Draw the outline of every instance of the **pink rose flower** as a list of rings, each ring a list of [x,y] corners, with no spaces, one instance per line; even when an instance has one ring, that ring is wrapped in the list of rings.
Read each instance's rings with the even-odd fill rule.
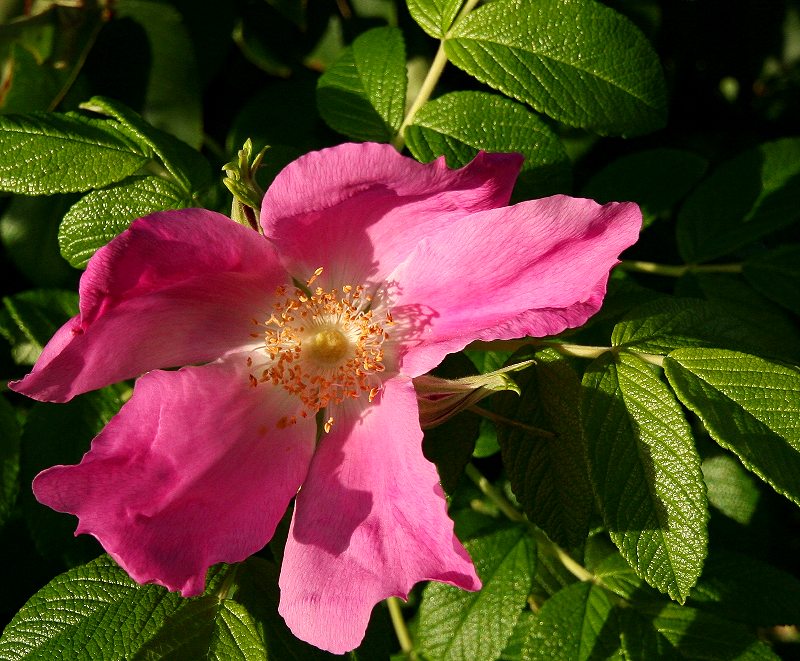
[[[337,654],[359,645],[374,605],[392,594],[404,598],[418,581],[436,580],[474,591],[481,587],[472,563],[453,531],[435,469],[422,455],[418,403],[412,379],[434,368],[447,355],[474,341],[550,335],[584,323],[601,305],[610,268],[638,235],[642,215],[633,203],[606,204],[560,196],[506,206],[523,158],[518,155],[480,154],[463,169],[449,170],[442,159],[423,165],[381,144],[346,144],[300,157],[280,173],[262,201],[261,224],[267,238],[217,213],[200,209],[160,212],[141,219],[95,254],[80,282],[80,313],[55,333],[31,372],[10,388],[36,399],[59,402],[124,379],[139,377],[131,398],[96,438],[78,466],[55,466],[36,476],[33,486],[38,501],[79,518],[77,533],[91,533],[136,582],[155,582],[188,596],[201,594],[209,565],[240,562],[266,545],[292,498],[295,506],[280,576],[280,612],[296,636]],[[315,416],[323,410],[324,430],[318,430]]]

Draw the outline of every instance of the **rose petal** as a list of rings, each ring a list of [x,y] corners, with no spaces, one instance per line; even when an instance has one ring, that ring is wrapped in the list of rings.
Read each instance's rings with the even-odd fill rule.
[[[100,250],[92,257],[80,284],[80,314],[62,327],[44,350],[30,374],[9,387],[38,400],[67,401],[75,395],[156,369],[212,360],[252,342],[253,318],[264,316],[275,288],[288,280],[271,246],[263,237],[215,212],[193,209],[157,213],[134,222],[129,229]]]
[[[458,170],[447,169],[443,157],[426,165],[401,155],[388,144],[363,143],[342,145],[303,156],[286,167],[276,178],[263,199],[261,221],[266,235],[274,241],[290,272],[299,279],[306,279],[321,265],[325,270],[319,283],[324,289],[379,281],[408,255],[422,238],[467,214],[506,205],[523,160],[519,154],[479,154],[470,164]]]
[[[474,591],[481,586],[468,555],[454,535],[435,468],[423,456],[415,393],[409,379],[395,379],[386,382],[379,400],[368,406],[359,419],[357,407],[349,407],[317,449],[307,478],[299,494],[282,565],[280,580],[281,596],[279,611],[296,636],[335,654],[355,648],[362,639],[375,603],[393,595],[405,598],[415,582],[434,579]]]
[[[581,324],[601,306],[609,271],[617,263],[619,254],[637,239],[642,217],[635,203],[612,203],[602,206],[590,200],[556,196],[471,215],[421,242],[413,254],[389,276],[391,307],[397,328],[393,334],[394,342],[401,342],[401,373],[415,377],[435,367],[447,353],[459,350],[472,341],[550,335]]]
[[[189,597],[203,592],[206,569],[216,562],[239,562],[265,546],[307,471],[315,439],[315,421],[306,419],[283,429],[276,427],[278,419],[293,412],[296,402],[282,390],[268,385],[250,386],[245,354],[237,354],[217,363],[170,372],[154,371],[139,379],[132,398],[95,439],[79,465],[53,467],[39,474],[33,484],[37,500],[57,510],[79,516],[77,533],[91,533],[137,582],[156,582]]]

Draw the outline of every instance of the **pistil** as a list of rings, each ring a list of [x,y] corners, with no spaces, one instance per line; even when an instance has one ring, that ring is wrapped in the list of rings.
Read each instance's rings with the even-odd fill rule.
[[[331,405],[365,396],[370,403],[379,393],[381,385],[380,374],[385,370],[383,344],[388,336],[386,328],[393,324],[390,313],[377,314],[363,285],[345,285],[338,289],[324,290],[319,286],[312,292],[282,286],[278,288],[269,318],[259,324],[263,329],[253,337],[263,337],[267,361],[249,376],[251,384],[271,383],[298,397],[303,405],[301,415],[306,418]],[[294,424],[296,418],[282,418],[278,427]],[[330,430],[333,420],[330,416],[324,426],[326,432]],[[321,273],[320,268],[308,282],[309,287]]]

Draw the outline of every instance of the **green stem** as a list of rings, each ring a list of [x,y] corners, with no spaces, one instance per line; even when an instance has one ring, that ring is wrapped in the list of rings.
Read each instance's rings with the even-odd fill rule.
[[[538,545],[542,551],[557,558],[568,571],[581,581],[588,581],[597,582],[597,577],[575,560],[559,546],[553,542],[541,531],[527,521],[526,517],[513,506],[480,472],[473,464],[469,463],[465,468],[466,475],[475,483],[484,495],[496,505],[501,512],[514,522],[527,523],[531,529]]]
[[[436,86],[447,62],[447,58],[444,49],[444,40],[442,40],[432,63],[416,97],[406,114],[395,138],[392,142],[393,146],[399,151],[403,150],[405,143],[405,130],[412,121],[419,108],[427,102]]]
[[[698,265],[689,264],[681,265],[668,265],[645,261],[627,260],[620,263],[618,267],[627,271],[646,273],[670,277],[680,277],[688,273],[741,273],[742,269],[742,263]]]
[[[610,347],[583,345],[529,338],[528,339],[512,340],[477,341],[470,344],[466,349],[474,351],[515,351],[523,347],[528,346],[539,348],[551,348],[565,356],[588,359],[594,359],[608,352],[614,353],[619,351],[621,347]],[[635,351],[631,351],[632,354],[647,362],[660,367],[663,366],[664,356]]]
[[[501,512],[508,518],[513,521],[521,523],[527,523],[525,516],[514,507],[480,472],[472,463],[468,463],[465,468],[465,473],[478,487],[485,496],[496,505]]]
[[[484,408],[476,405],[472,405],[467,409],[497,424],[519,428],[537,436],[542,436],[552,438],[557,436],[552,432],[523,423],[506,417]]]
[[[444,46],[447,35],[441,40],[435,56],[417,95],[405,115],[392,144],[398,151],[402,151],[405,145],[405,130],[413,120],[416,113],[429,99],[439,80],[447,62]],[[468,0],[463,7],[454,21],[450,29],[454,27],[468,14],[472,11],[481,0]]]
[[[416,655],[413,649],[413,642],[403,617],[399,598],[395,597],[389,597],[386,601],[392,623],[402,651],[411,659],[416,659]]]

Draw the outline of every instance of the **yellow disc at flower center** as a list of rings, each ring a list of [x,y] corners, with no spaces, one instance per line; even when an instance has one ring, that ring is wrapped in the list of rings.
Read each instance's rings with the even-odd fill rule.
[[[346,337],[338,330],[329,328],[318,332],[311,338],[308,349],[312,357],[324,363],[334,364],[338,362],[347,354],[350,344]]]

